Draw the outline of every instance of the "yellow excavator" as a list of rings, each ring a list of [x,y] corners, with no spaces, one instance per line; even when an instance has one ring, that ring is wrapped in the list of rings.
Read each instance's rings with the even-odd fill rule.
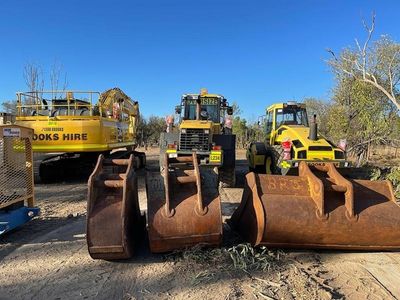
[[[352,171],[346,158],[344,145],[338,147],[318,133],[315,114],[309,127],[305,104],[290,102],[274,104],[267,108],[266,141],[251,143],[247,151],[250,173],[246,175],[246,183],[241,203],[229,222],[245,239],[255,245],[295,248],[325,248],[371,250],[391,250],[400,248],[400,207],[396,201],[391,183],[387,181],[373,181],[348,178]]]
[[[16,124],[34,129],[33,142],[33,152],[56,154],[47,158],[40,163],[39,174],[42,181],[49,181],[64,175],[74,177],[77,171],[86,171],[90,173],[93,169],[99,154],[109,155],[112,150],[125,147],[128,151],[122,151],[113,154],[114,157],[121,156],[127,157],[136,147],[136,133],[139,114],[139,107],[138,102],[133,100],[118,88],[113,88],[102,93],[90,91],[51,91],[17,92],[17,109]],[[145,164],[145,159],[144,153],[134,152],[138,164]]]

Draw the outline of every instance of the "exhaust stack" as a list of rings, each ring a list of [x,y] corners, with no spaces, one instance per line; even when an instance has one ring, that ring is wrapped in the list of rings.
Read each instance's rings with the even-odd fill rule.
[[[316,114],[314,114],[313,119],[311,123],[310,129],[309,131],[309,135],[308,139],[315,141],[318,140],[317,131],[318,131],[316,119]]]
[[[201,105],[201,101],[200,96],[196,101],[196,120],[200,120]]]

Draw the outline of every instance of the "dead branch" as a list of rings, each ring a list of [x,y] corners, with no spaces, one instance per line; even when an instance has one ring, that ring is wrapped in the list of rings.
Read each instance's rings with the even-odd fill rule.
[[[349,64],[350,67],[341,64],[334,52],[330,49],[326,49],[332,56],[335,63],[331,63],[336,69],[340,69],[341,72],[347,75],[351,76],[360,81],[362,81],[372,85],[379,90],[396,106],[397,110],[400,110],[400,104],[396,94],[396,86],[399,80],[394,81],[395,73],[394,75],[393,64],[400,51],[395,51],[384,76],[384,78],[388,78],[389,90],[384,87],[378,80],[376,74],[368,70],[370,68],[367,64],[369,52],[368,47],[375,29],[375,14],[373,11],[372,16],[371,24],[369,27],[364,19],[362,20],[363,26],[367,32],[367,37],[362,46],[362,48],[357,38],[355,39],[357,54],[355,58],[347,57],[345,55],[341,56],[341,60]],[[362,74],[358,74],[359,71]]]

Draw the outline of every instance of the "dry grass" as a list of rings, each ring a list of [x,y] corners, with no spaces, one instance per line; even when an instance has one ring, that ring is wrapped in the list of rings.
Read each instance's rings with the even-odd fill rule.
[[[313,254],[308,254],[306,261],[299,262],[295,254],[284,252],[280,250],[271,250],[264,247],[253,247],[249,244],[239,244],[235,246],[216,249],[203,248],[199,246],[193,248],[168,255],[168,259],[173,260],[179,269],[181,274],[187,274],[189,284],[195,288],[216,283],[220,280],[233,280],[232,289],[225,299],[236,299],[243,293],[250,293],[254,299],[328,299],[335,294],[334,290],[324,283],[320,277],[322,266]]]
[[[263,270],[261,271],[269,270],[274,266],[278,265],[283,252],[279,250],[269,250],[265,247],[259,247],[255,248],[246,243],[240,244],[228,248],[224,247],[215,249],[204,248],[200,246],[196,246],[187,250],[174,252],[175,253],[168,255],[176,261],[182,261],[190,263],[200,264],[203,266],[207,265],[226,270],[241,270],[246,271]]]

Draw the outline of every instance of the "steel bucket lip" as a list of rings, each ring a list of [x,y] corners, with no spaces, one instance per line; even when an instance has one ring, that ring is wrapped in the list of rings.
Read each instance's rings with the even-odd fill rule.
[[[267,242],[263,242],[258,245],[261,246],[269,246],[275,248],[294,249],[292,250],[302,249],[306,249],[329,250],[333,250],[355,252],[367,252],[371,251],[378,252],[382,251],[383,252],[396,252],[400,251],[400,245],[388,246],[379,246],[373,245],[369,246],[363,245],[355,245],[333,244],[315,244],[311,243],[305,244],[281,243]]]
[[[212,234],[202,235],[183,236],[173,237],[159,238],[149,239],[149,244],[151,253],[163,253],[172,251],[177,250],[182,250],[191,248],[195,246],[200,245],[206,247],[219,247],[222,243],[222,233],[210,233]],[[180,245],[179,247],[176,245]]]

